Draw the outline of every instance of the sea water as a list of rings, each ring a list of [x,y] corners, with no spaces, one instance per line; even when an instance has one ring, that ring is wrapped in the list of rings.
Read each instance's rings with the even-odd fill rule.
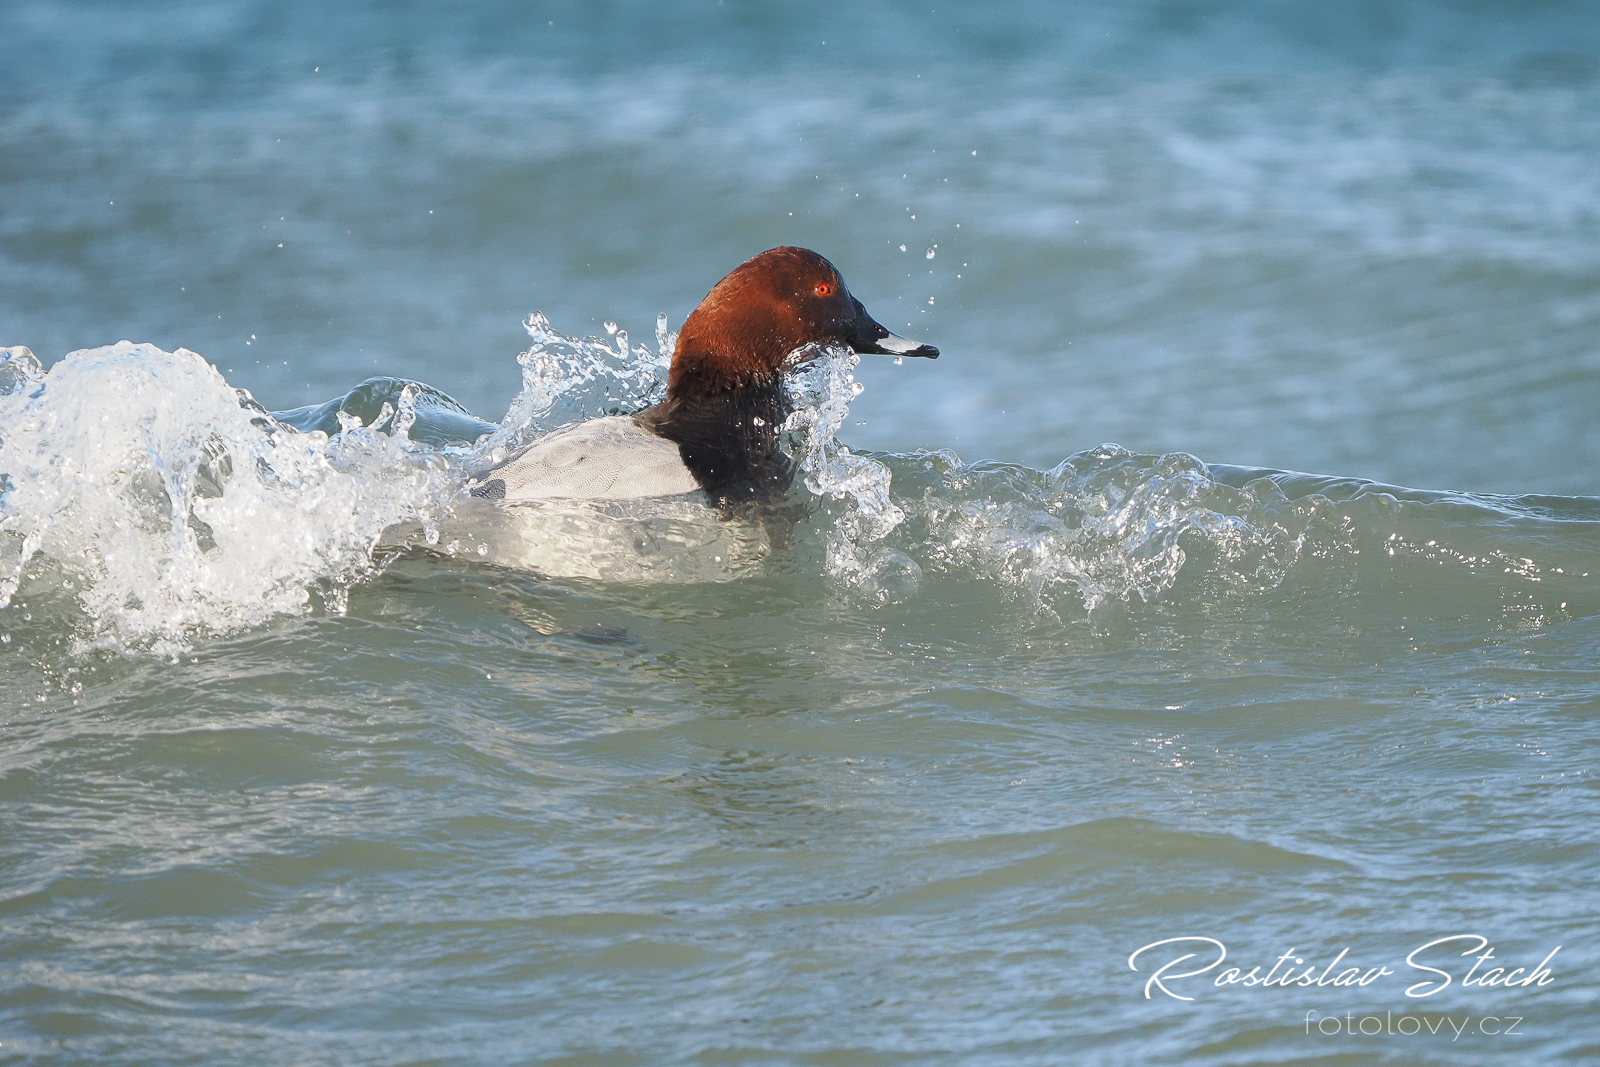
[[[1578,5],[1412,4],[1321,11],[1288,4],[702,5],[77,5],[19,0],[0,19],[0,535],[0,1063],[1579,1063],[1595,1058],[1600,669],[1600,26]],[[727,518],[688,500],[503,510],[466,495],[471,472],[561,424],[658,400],[677,324],[723,272],[783,242],[821,250],[886,326],[942,348],[938,362],[829,353],[792,382],[794,487],[769,513]]]

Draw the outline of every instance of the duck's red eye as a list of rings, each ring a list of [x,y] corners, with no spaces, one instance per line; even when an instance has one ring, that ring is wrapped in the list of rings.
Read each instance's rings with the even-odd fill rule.
[[[826,282],[819,282],[814,289],[815,296],[824,297],[830,296],[833,292],[833,288],[831,284]]]

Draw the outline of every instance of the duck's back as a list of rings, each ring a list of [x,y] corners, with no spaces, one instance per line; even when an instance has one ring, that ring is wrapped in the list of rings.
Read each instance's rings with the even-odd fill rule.
[[[480,483],[470,491],[475,496],[515,503],[558,498],[634,498],[668,496],[698,491],[701,487],[684,463],[678,445],[643,428],[629,417],[608,415],[546,435],[497,466],[474,475]]]

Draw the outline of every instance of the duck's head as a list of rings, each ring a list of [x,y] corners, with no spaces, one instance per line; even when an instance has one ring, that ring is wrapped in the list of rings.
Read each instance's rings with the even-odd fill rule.
[[[823,256],[802,247],[779,247],[752,257],[721,280],[690,315],[680,331],[668,378],[669,396],[686,392],[712,393],[754,385],[768,385],[809,357],[796,351],[810,344],[842,344],[859,353],[938,358],[937,348],[895,335],[873,319],[848,290],[838,270]]]

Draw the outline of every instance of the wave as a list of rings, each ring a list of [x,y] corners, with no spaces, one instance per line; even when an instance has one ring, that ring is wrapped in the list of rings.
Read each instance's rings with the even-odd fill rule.
[[[373,551],[384,529],[403,520],[431,521],[452,489],[452,476],[440,455],[405,438],[363,427],[351,416],[340,434],[300,433],[277,421],[197,354],[126,342],[72,353],[45,372],[26,349],[7,349],[0,410],[0,603],[15,610],[18,597],[68,595],[80,611],[74,630],[80,646],[177,654],[192,633],[252,627],[274,616],[307,611],[314,598],[337,610],[351,583],[375,573]]]
[[[966,463],[949,450],[903,454],[854,452],[836,438],[860,386],[853,373],[859,358],[842,349],[812,362],[792,383],[796,408],[782,439],[800,474],[785,501],[767,511],[731,519],[694,500],[562,502],[531,508],[497,508],[467,496],[468,473],[549,431],[585,417],[638,409],[660,397],[674,339],[661,318],[653,351],[609,323],[607,339],[566,337],[537,314],[525,323],[534,344],[519,356],[523,385],[500,424],[487,423],[424,383],[376,378],[323,405],[270,414],[195,352],[128,343],[71,353],[47,372],[26,348],[5,349],[0,364],[0,628],[67,626],[72,649],[178,656],[200,635],[255,627],[276,616],[344,610],[352,585],[374,579],[399,553],[422,552],[452,566],[502,566],[597,582],[726,582],[763,574],[826,580],[839,595],[864,605],[945,601],[974,585],[997,590],[1033,614],[1091,616],[1115,603],[1211,607],[1278,589],[1296,575],[1326,597],[1425,586],[1434,597],[1466,596],[1468,608],[1533,619],[1600,613],[1600,499],[1490,496],[1409,490],[1367,481],[1208,464],[1188,454],[1140,455],[1110,444],[1071,456],[1049,471],[996,462]]]

